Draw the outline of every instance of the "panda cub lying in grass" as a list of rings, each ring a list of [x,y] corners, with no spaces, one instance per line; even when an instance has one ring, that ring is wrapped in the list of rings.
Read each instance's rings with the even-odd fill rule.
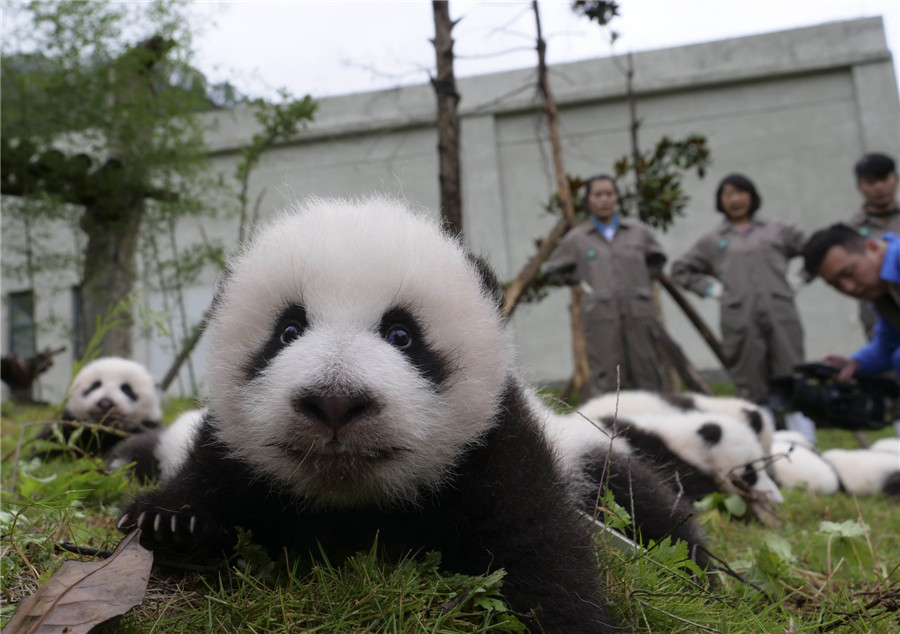
[[[69,389],[62,417],[64,421],[96,423],[129,434],[139,435],[158,429],[162,418],[159,396],[153,379],[144,366],[137,362],[119,357],[101,357],[88,363],[77,373]],[[77,444],[81,449],[93,455],[104,456],[121,440],[124,436],[104,431],[84,428]],[[74,423],[66,422],[61,425],[62,436],[68,440],[78,427]],[[37,440],[48,440],[54,435],[51,427],[45,427],[38,435]],[[49,458],[60,452],[51,451],[37,453]]]
[[[688,394],[659,394],[642,391],[623,391],[591,399],[566,418],[570,424],[582,426],[584,438],[575,459],[583,465],[582,469],[597,469],[611,437],[618,438],[618,445],[651,463],[660,471],[668,475],[669,484],[690,501],[695,501],[710,493],[721,490],[720,477],[741,481],[752,490],[757,491],[775,505],[784,501],[777,486],[766,471],[768,453],[763,444],[771,446],[773,425],[770,417],[758,407],[742,399]]]
[[[328,556],[370,548],[375,538],[386,557],[440,550],[443,568],[472,575],[505,568],[504,596],[533,629],[551,632],[620,632],[606,606],[588,527],[572,502],[569,485],[512,368],[501,308],[502,294],[492,273],[433,221],[395,201],[376,198],[361,201],[311,200],[278,217],[230,264],[218,292],[207,333],[210,343],[208,408],[181,469],[159,489],[146,491],[123,509],[118,524],[124,532],[140,526],[145,546],[215,558],[228,556],[236,542],[236,526],[246,529],[277,559],[287,549],[303,556],[323,550]],[[655,500],[655,485],[636,478],[634,494]]]

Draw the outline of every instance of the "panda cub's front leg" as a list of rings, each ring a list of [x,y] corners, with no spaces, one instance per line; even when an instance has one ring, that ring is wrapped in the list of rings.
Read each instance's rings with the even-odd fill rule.
[[[223,482],[221,477],[211,479],[202,464],[198,462],[196,452],[192,452],[180,472],[160,489],[151,489],[140,494],[122,510],[117,523],[117,529],[126,533],[136,528],[141,528],[141,542],[146,548],[218,556],[232,548],[236,541],[236,532],[225,520],[226,510],[235,504],[234,496],[240,497],[239,488],[230,486],[230,482]]]
[[[117,522],[117,529],[127,534],[138,527],[142,531],[141,540],[142,544],[151,549],[161,548],[179,550],[199,546],[207,542],[204,534],[209,531],[209,523],[188,506],[176,509],[160,505],[149,500],[138,498],[124,509]]]

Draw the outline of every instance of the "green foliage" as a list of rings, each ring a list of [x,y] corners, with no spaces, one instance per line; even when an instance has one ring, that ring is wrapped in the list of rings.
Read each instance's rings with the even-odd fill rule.
[[[747,511],[747,505],[740,495],[733,493],[714,492],[705,496],[694,504],[695,508],[701,511],[710,512],[714,511],[720,515],[724,515],[725,519],[736,518],[743,518]],[[708,519],[711,514],[707,515]]]
[[[714,586],[688,558],[687,545],[668,539],[632,550],[624,548],[599,530],[596,537],[601,576],[613,610],[627,631],[663,633],[730,632],[891,632],[897,617],[890,596],[900,588],[900,542],[896,538],[900,507],[883,497],[815,496],[803,491],[788,491],[777,513],[783,525],[773,529],[722,511],[724,500],[701,513],[710,537],[709,549],[757,587],[714,572]],[[502,597],[503,571],[478,578],[442,571],[437,553],[387,563],[375,547],[339,561],[314,563],[305,558],[271,558],[244,533],[235,566],[219,575],[199,575],[157,570],[144,603],[114,624],[115,632],[293,632],[297,631],[438,632],[525,632],[524,627],[506,607]],[[13,461],[2,463],[3,495],[0,516],[0,587],[2,594],[0,625],[5,624],[17,602],[74,555],[57,553],[52,544],[63,541],[109,549],[121,538],[113,526],[117,506],[138,487],[121,471],[108,475],[99,459],[20,462],[15,492],[7,492]],[[23,423],[47,418],[49,409],[3,405],[3,444],[7,447]],[[601,520],[611,527],[627,528],[631,515],[607,494],[600,496]],[[196,404],[188,399],[164,403],[167,419]],[[850,433],[841,435],[846,447],[855,441]]]
[[[587,18],[592,21],[596,21],[601,26],[607,26],[612,19],[619,15],[619,3],[611,0],[574,0],[571,5],[574,12],[579,15]]]
[[[635,157],[623,156],[614,166],[616,176],[620,181],[632,174],[632,183],[621,189],[620,204],[625,215],[634,214],[651,226],[666,232],[677,216],[683,215],[689,199],[681,184],[684,173],[694,169],[698,177],[703,178],[710,161],[710,154],[706,138],[698,134],[693,134],[681,140],[673,140],[666,136],[659,140],[652,154],[640,153]]]

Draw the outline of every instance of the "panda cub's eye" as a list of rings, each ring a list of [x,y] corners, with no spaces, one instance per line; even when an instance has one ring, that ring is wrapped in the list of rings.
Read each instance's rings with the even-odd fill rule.
[[[131,386],[127,383],[123,383],[120,387],[121,391],[130,399],[133,401],[137,401],[138,397]]]
[[[403,351],[412,345],[412,338],[408,330],[403,325],[394,325],[389,328],[384,337],[389,344]]]
[[[87,389],[83,391],[82,396],[86,397],[93,391],[101,387],[101,383],[99,380],[93,382]]]
[[[281,342],[286,345],[294,341],[302,334],[302,325],[293,321],[286,324],[282,329],[280,337]]]

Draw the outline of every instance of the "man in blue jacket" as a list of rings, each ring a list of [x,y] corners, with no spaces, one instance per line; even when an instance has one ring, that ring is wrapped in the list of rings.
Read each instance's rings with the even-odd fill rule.
[[[888,232],[878,239],[863,237],[857,230],[842,224],[835,224],[812,235],[802,249],[805,271],[808,279],[820,276],[830,285],[843,294],[871,302],[876,312],[876,320],[873,337],[870,342],[848,358],[834,355],[825,358],[827,362],[839,368],[838,380],[850,380],[857,373],[874,375],[892,369],[900,376],[900,236]],[[900,435],[900,420],[894,425]]]

